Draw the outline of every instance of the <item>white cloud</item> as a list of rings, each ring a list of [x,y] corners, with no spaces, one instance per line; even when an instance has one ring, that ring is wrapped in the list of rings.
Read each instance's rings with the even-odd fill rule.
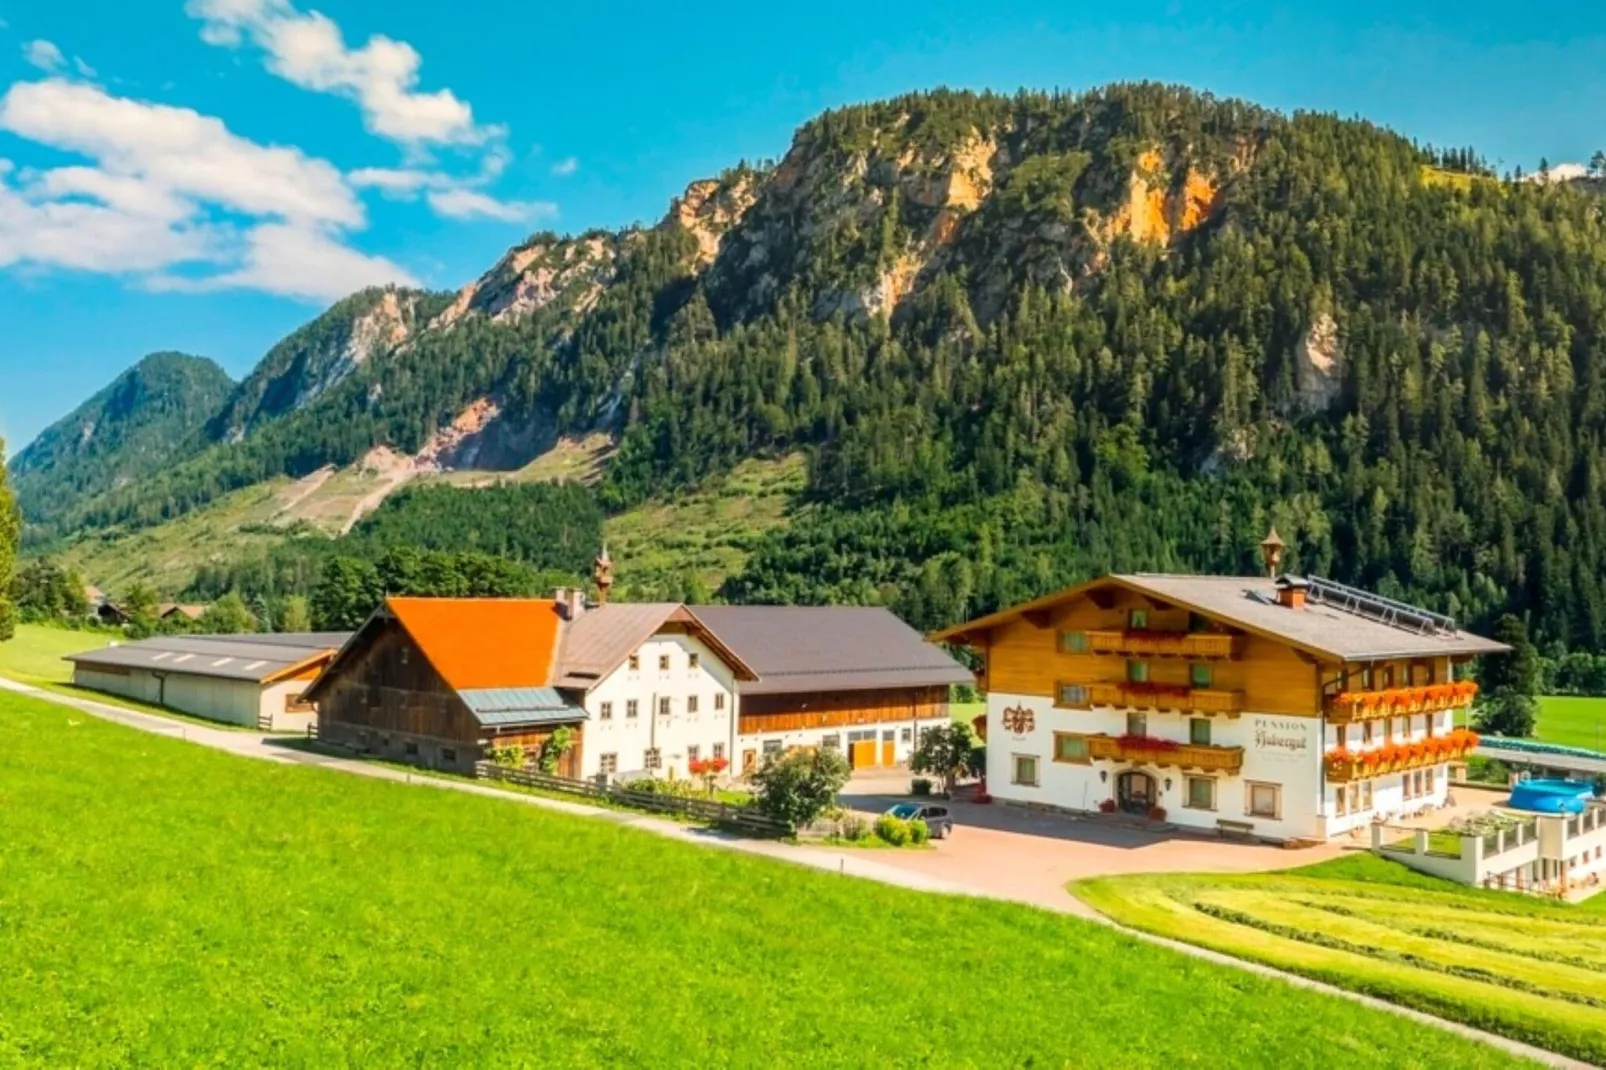
[[[1533,183],[1546,182],[1553,184],[1564,183],[1578,180],[1588,176],[1588,169],[1583,163],[1567,162],[1551,165],[1547,172],[1534,171],[1524,176],[1524,181]]]
[[[475,123],[471,107],[448,89],[426,92],[417,91],[421,56],[408,44],[377,34],[359,49],[348,49],[339,26],[320,12],[301,13],[287,0],[189,0],[187,12],[203,20],[202,36],[208,43],[233,48],[249,41],[267,52],[269,70],[301,88],[340,95],[358,102],[370,131],[411,148],[427,145],[481,145],[502,137],[502,128]]]
[[[442,173],[408,168],[393,169],[387,168],[361,168],[348,173],[347,179],[354,187],[376,189],[387,194],[414,197],[421,191],[431,189],[447,189],[458,185],[458,180]]]
[[[579,167],[579,160],[575,157],[571,156],[554,163],[550,169],[552,174],[559,177],[568,177],[576,173]]]
[[[436,213],[446,218],[462,220],[477,219],[491,219],[506,222],[520,222],[557,215],[556,205],[546,202],[500,201],[475,190],[457,188],[445,190],[432,190],[426,193],[426,199]]]
[[[414,282],[409,273],[393,262],[356,251],[343,243],[344,233],[365,224],[365,207],[336,167],[293,148],[261,145],[234,134],[219,120],[188,109],[112,96],[98,87],[51,79],[13,85],[0,100],[0,130],[89,159],[92,163],[34,171],[0,165],[0,266],[27,263],[132,276],[152,286],[191,289],[246,287],[306,297],[331,298],[377,282]],[[188,274],[174,275],[172,268],[188,266]]]
[[[40,39],[29,42],[23,46],[23,56],[28,63],[45,71],[54,71],[64,67],[66,60],[60,49],[50,41]]]

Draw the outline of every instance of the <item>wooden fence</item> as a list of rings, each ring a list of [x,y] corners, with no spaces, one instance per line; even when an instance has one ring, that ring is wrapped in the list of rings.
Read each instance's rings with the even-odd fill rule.
[[[792,835],[794,830],[783,822],[757,811],[751,807],[737,806],[714,800],[625,790],[617,785],[550,775],[526,768],[510,768],[480,761],[475,767],[476,777],[586,798],[608,801],[631,808],[689,818],[725,827],[751,835],[769,837]]]

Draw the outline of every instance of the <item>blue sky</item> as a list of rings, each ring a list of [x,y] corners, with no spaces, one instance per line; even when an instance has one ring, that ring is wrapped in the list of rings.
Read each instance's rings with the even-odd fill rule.
[[[346,290],[390,278],[455,289],[532,229],[574,230],[660,218],[671,195],[738,160],[781,156],[795,127],[824,108],[942,84],[978,88],[1083,88],[1115,80],[1161,78],[1273,105],[1364,115],[1427,142],[1474,145],[1506,167],[1583,159],[1606,143],[1606,7],[1560,2],[1303,5],[1150,3],[904,2],[821,0],[805,5],[528,4],[501,0],[80,0],[76,4],[0,0],[0,432],[14,450],[146,352],[171,348],[211,356],[238,377],[275,341]]]

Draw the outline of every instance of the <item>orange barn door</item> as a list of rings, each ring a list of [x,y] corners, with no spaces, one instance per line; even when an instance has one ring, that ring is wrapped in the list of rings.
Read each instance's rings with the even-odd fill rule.
[[[892,767],[897,764],[896,749],[896,742],[888,740],[882,742],[882,747],[881,764],[886,767]]]
[[[850,756],[850,765],[855,769],[868,767],[876,765],[876,744],[874,740],[852,742]]]

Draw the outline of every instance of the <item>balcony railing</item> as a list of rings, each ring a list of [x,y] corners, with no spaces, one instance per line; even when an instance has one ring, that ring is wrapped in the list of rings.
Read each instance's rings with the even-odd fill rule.
[[[1340,749],[1329,752],[1326,757],[1326,772],[1329,780],[1338,784],[1398,772],[1402,772],[1462,759],[1478,746],[1478,734],[1469,730],[1459,729],[1447,735],[1427,738],[1413,743],[1389,744],[1370,750],[1355,752]]]
[[[1343,693],[1327,697],[1327,718],[1334,723],[1350,723],[1378,718],[1444,711],[1469,705],[1478,692],[1477,684],[1469,680],[1450,683]]]
[[[1127,761],[1165,766],[1175,766],[1236,775],[1242,770],[1244,748],[1183,743],[1156,737],[1095,735],[1087,737],[1088,755],[1095,760]]]
[[[1106,630],[1086,632],[1088,649],[1093,652],[1137,656],[1198,658],[1205,659],[1234,657],[1237,650],[1237,636],[1204,632],[1192,633],[1145,630]]]
[[[1183,685],[1172,685],[1124,682],[1092,684],[1088,686],[1090,705],[1118,708],[1145,708],[1191,710],[1205,712],[1239,713],[1243,708],[1241,692],[1187,687]]]

